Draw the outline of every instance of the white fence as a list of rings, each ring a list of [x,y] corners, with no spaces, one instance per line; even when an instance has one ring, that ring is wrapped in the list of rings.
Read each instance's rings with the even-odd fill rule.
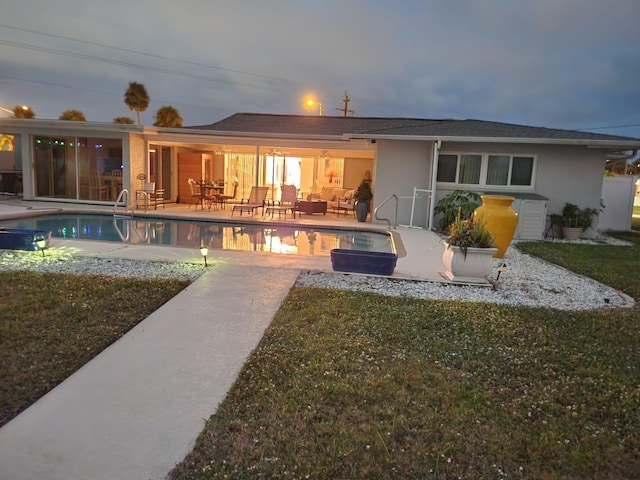
[[[602,201],[605,206],[603,212],[599,215],[598,230],[629,230],[631,227],[631,220],[633,212],[634,200],[636,196],[636,181],[639,178],[635,176],[618,176],[614,177],[603,177]]]

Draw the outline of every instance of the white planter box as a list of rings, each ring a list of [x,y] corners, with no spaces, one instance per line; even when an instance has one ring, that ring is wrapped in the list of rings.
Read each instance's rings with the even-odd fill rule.
[[[454,246],[445,243],[443,255],[443,261],[446,270],[443,275],[453,282],[459,283],[478,284],[484,285],[489,284],[488,278],[492,272],[494,262],[493,255],[497,252],[497,248],[468,248],[466,258],[460,247]]]

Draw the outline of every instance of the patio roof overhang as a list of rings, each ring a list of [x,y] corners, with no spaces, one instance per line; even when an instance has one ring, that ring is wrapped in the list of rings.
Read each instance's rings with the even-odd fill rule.
[[[373,158],[375,151],[375,145],[368,139],[352,139],[334,135],[304,135],[288,134],[268,135],[255,133],[221,132],[204,132],[200,129],[162,129],[146,127],[144,131],[144,138],[150,143],[179,146],[201,150],[205,147],[209,147],[213,150],[221,149],[228,152],[241,153],[255,153],[259,147],[261,154],[270,149],[285,150],[287,155],[294,156],[314,155],[329,150],[333,155],[353,157]]]

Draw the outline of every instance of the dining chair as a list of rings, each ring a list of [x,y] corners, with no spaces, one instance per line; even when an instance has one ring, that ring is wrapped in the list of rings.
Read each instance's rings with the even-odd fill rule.
[[[89,173],[89,190],[91,199],[103,200],[107,200],[109,195],[109,189],[107,185],[103,182],[101,174],[99,170],[95,169],[91,169]]]
[[[188,205],[188,210],[192,204],[197,206],[201,201],[200,186],[192,178],[188,178],[188,183],[190,190],[190,197],[191,201]]]

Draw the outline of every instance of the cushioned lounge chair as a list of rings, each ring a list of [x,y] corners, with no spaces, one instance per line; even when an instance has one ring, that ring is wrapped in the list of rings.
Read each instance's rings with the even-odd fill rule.
[[[249,198],[245,202],[244,198],[240,204],[234,204],[232,211],[232,217],[234,212],[239,211],[241,216],[243,212],[251,213],[251,215],[255,215],[255,210],[259,208],[264,208],[264,205],[268,191],[268,187],[263,187],[253,186],[250,192]]]
[[[279,216],[284,213],[285,221],[287,212],[290,210],[295,220],[295,215],[297,203],[297,189],[295,185],[283,185],[281,188],[281,199],[279,204],[267,206],[264,211],[265,215],[270,213],[272,218],[275,212]]]

